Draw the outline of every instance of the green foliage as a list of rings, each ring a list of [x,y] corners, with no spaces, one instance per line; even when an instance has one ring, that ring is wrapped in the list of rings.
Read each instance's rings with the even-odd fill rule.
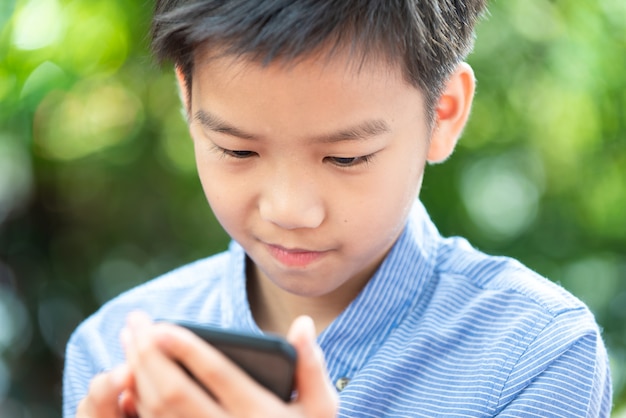
[[[34,0],[0,2],[0,416],[59,416],[63,348],[72,329],[101,304],[122,291],[181,264],[226,248],[227,239],[210,212],[196,176],[191,143],[182,117],[172,71],[158,69],[151,60],[146,41],[152,4],[141,1]],[[479,26],[475,52],[469,60],[476,72],[478,87],[472,117],[454,156],[444,164],[428,167],[422,197],[444,235],[463,235],[486,252],[511,255],[572,291],[590,306],[602,327],[610,353],[614,377],[616,412],[626,406],[626,116],[626,8],[622,0],[594,0],[583,2],[492,0],[490,13]]]

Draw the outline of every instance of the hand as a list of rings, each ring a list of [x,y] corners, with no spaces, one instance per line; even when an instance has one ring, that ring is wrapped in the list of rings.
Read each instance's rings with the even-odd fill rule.
[[[133,385],[133,378],[127,365],[121,365],[111,371],[100,373],[91,381],[88,394],[79,404],[77,410],[76,418],[120,418],[136,416],[132,392],[130,390]]]
[[[128,331],[123,333],[128,363],[135,378],[134,399],[138,413],[142,418],[163,417],[317,417],[336,417],[338,401],[336,392],[328,379],[321,349],[315,344],[315,332],[312,320],[306,316],[294,320],[287,339],[296,347],[298,357],[296,367],[295,382],[298,398],[286,404],[257,383],[220,352],[186,329],[168,324],[153,324],[144,314],[134,313],[129,316]],[[181,363],[210,391],[210,395],[184,372],[177,362]]]

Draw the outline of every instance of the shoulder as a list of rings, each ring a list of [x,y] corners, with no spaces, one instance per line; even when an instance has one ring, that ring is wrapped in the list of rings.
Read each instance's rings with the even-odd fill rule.
[[[141,310],[146,312],[154,319],[179,319],[197,315],[204,309],[211,305],[219,305],[219,292],[215,291],[225,273],[228,269],[229,261],[229,252],[223,252],[180,267],[122,293],[101,306],[98,310],[81,323],[71,336],[67,349],[84,346],[97,347],[98,342],[107,347],[117,345],[119,331],[123,328],[128,313],[133,310]]]
[[[75,407],[84,396],[91,380],[96,374],[109,369],[124,361],[124,352],[118,336],[125,325],[127,315],[130,311],[138,309],[145,311],[155,319],[172,319],[187,318],[202,315],[210,319],[220,311],[220,294],[217,290],[222,277],[228,273],[232,252],[225,252],[183,266],[123,293],[106,303],[78,326],[69,339],[66,349],[63,382],[65,416],[73,416]]]
[[[123,293],[105,304],[100,310],[101,315],[105,315],[118,310],[139,309],[146,311],[154,318],[168,318],[180,311],[193,311],[197,304],[211,296],[214,290],[228,270],[230,259],[230,252],[224,252],[182,266]]]
[[[587,310],[585,304],[561,286],[544,277],[527,267],[517,260],[508,257],[488,255],[474,248],[464,239],[455,237],[442,240],[438,250],[436,269],[438,276],[457,285],[485,294],[500,294],[504,299],[507,294],[509,299],[517,299],[535,307],[550,316],[557,316],[565,312],[575,310]]]
[[[602,349],[601,331],[592,313],[584,303],[561,286],[538,274],[514,259],[487,255],[471,247],[464,239],[453,238],[443,240],[439,250],[431,301],[427,312],[449,327],[462,327],[462,333],[467,337],[480,335],[479,340],[487,336],[486,342],[502,355],[509,367],[520,361],[524,353],[551,353],[551,357],[555,358],[567,351],[569,347],[582,340],[592,341]],[[599,351],[595,349],[588,353],[588,360],[593,362]]]
[[[606,352],[598,326],[593,315],[584,303],[563,288],[511,258],[490,256],[474,249],[464,239],[452,238],[439,241],[433,273],[420,300],[416,301],[415,308],[379,352],[376,361],[396,362],[394,372],[403,376],[418,375],[423,368],[430,370],[427,381],[415,380],[413,389],[418,397],[423,392],[452,408],[457,406],[447,404],[447,399],[459,400],[467,398],[469,403],[482,403],[491,417],[495,411],[513,404],[524,406],[524,393],[533,402],[544,396],[554,396],[554,386],[570,389],[596,408],[606,404],[605,398],[610,398],[610,377]],[[433,387],[445,388],[435,396]],[[526,411],[514,416],[527,416]],[[403,355],[408,358],[398,362]]]

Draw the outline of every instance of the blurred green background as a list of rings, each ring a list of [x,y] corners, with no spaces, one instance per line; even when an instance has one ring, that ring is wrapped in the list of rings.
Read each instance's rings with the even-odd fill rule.
[[[196,177],[191,145],[181,114],[171,68],[158,69],[149,55],[147,34],[153,2],[140,0],[0,0],[0,417],[60,417],[62,368],[65,342],[77,324],[115,294],[184,263],[225,248],[227,240],[209,210]],[[464,235],[483,251],[514,256],[583,299],[595,313],[610,351],[615,393],[615,416],[626,416],[626,75],[626,2],[622,0],[555,1],[543,0],[496,0],[479,26],[475,53],[470,58],[479,82],[471,121],[455,155],[446,164],[428,167],[422,197],[437,224],[445,235]]]

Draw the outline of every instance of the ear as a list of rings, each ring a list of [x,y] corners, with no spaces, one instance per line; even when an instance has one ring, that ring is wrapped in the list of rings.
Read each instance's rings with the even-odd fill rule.
[[[435,109],[435,124],[431,137],[427,158],[429,163],[438,163],[443,161],[451,155],[461,134],[469,116],[475,88],[475,82],[473,70],[468,64],[463,62],[459,65],[446,84]]]
[[[188,118],[191,110],[190,105],[191,93],[186,79],[180,66],[176,66],[175,71],[179,93],[180,99],[184,107],[185,116]]]

